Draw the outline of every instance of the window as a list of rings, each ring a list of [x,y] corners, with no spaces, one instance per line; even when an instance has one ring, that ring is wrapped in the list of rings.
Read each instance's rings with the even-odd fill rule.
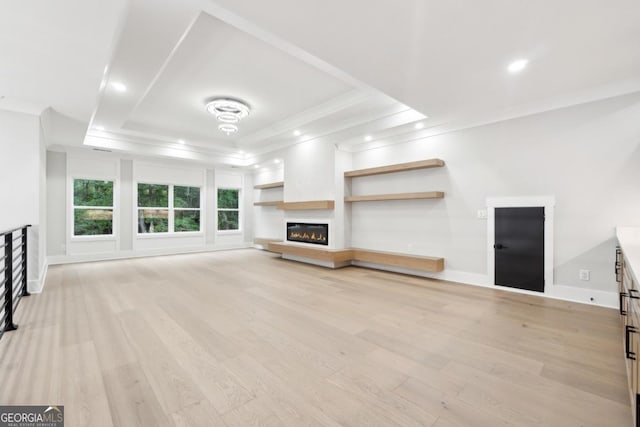
[[[74,179],[73,184],[73,209],[74,213],[73,236],[86,236],[113,235],[113,181],[109,181],[82,179]]]
[[[169,185],[145,184],[138,184],[138,233],[161,233],[169,231]]]
[[[149,233],[190,232],[200,232],[200,187],[179,186],[158,184],[148,184],[138,183],[138,233],[144,234]]]
[[[229,230],[239,230],[239,197],[240,189],[225,189],[219,188],[217,192],[218,224],[218,231]]]
[[[175,220],[175,231],[179,232],[200,231],[200,188],[196,187],[176,186],[174,188],[174,198],[173,200]]]

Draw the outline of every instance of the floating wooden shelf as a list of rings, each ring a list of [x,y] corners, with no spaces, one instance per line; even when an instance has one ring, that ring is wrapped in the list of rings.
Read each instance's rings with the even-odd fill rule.
[[[283,201],[261,201],[259,202],[254,202],[253,205],[256,206],[277,206],[283,203]]]
[[[334,250],[322,248],[309,247],[285,243],[283,242],[272,242],[268,244],[269,251],[285,254],[324,261],[329,262],[334,262],[338,263],[351,261],[353,258],[353,254],[351,249]]]
[[[335,250],[290,244],[285,242],[268,242],[268,250],[274,252],[329,262],[340,263],[358,261],[430,272],[440,272],[444,270],[444,259],[440,257],[433,257],[403,254],[355,248],[351,248]]]
[[[444,192],[433,191],[431,192],[400,193],[394,194],[382,194],[372,195],[350,196],[345,197],[343,201],[347,202],[377,201],[400,200],[423,199],[429,199],[444,198]]]
[[[255,237],[254,240],[254,244],[263,246],[263,247],[267,248],[270,243],[282,242],[282,239],[278,238],[267,238]]]
[[[282,181],[278,182],[276,182],[264,184],[256,185],[255,184],[254,189],[264,189],[279,188],[284,186],[284,182]]]
[[[439,159],[428,159],[419,161],[404,163],[364,169],[348,171],[344,173],[344,177],[357,177],[375,175],[407,171],[437,167],[441,167],[445,164],[443,160]]]
[[[284,210],[327,210],[334,209],[335,203],[333,200],[319,200],[315,201],[289,202],[283,202],[279,204],[276,208]]]
[[[354,260],[398,267],[429,272],[440,272],[444,270],[444,259],[439,257],[433,257],[401,254],[386,252],[352,248]]]

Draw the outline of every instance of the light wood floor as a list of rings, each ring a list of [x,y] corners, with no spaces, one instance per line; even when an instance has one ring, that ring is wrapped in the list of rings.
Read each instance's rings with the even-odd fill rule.
[[[335,271],[277,259],[273,254],[252,250],[223,252],[50,267],[44,294],[24,298],[17,314],[20,329],[0,339],[0,404],[64,404],[68,426],[252,426],[346,425],[351,426],[631,426],[618,315],[617,311],[352,267]]]

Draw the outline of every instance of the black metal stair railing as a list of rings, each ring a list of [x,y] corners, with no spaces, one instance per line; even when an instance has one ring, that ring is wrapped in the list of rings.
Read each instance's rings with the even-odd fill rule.
[[[0,233],[0,339],[5,332],[17,329],[13,316],[18,305],[22,297],[30,295],[27,289],[27,232],[30,225],[26,225],[18,228]]]

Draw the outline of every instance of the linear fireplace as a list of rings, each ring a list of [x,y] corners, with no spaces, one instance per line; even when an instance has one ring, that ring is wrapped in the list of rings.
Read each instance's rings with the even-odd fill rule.
[[[328,231],[329,227],[328,224],[293,222],[287,222],[287,241],[291,241],[323,245],[328,245]]]

